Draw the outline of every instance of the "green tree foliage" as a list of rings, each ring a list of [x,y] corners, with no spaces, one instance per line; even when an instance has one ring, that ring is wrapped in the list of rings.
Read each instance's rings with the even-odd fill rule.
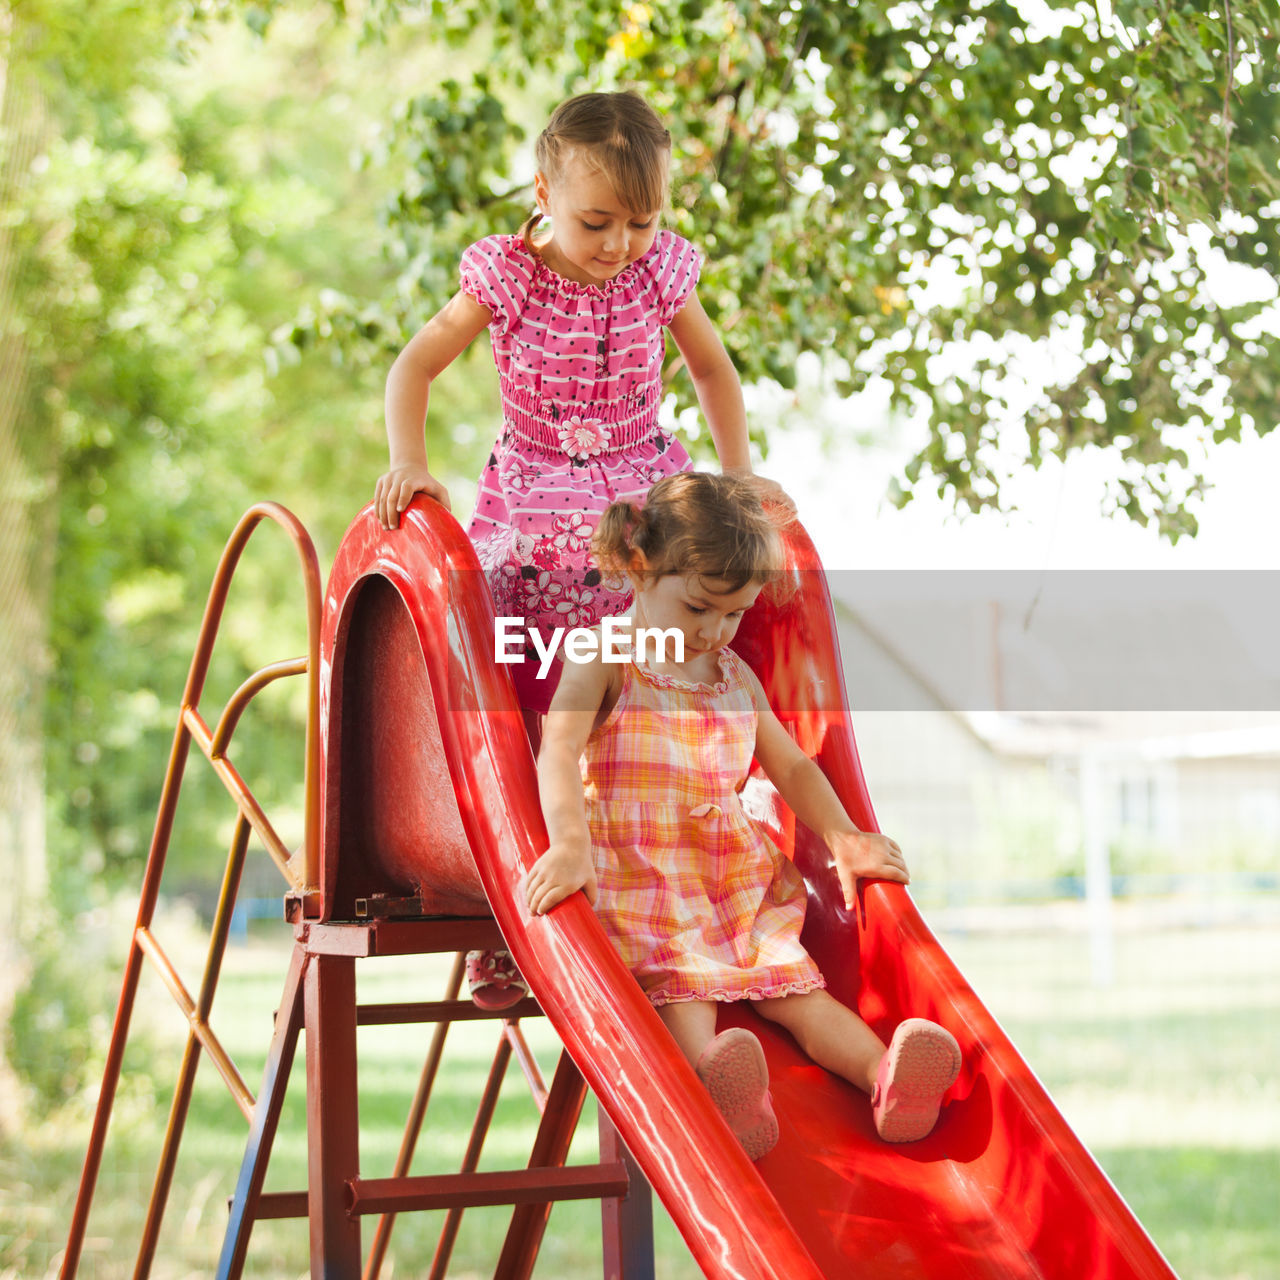
[[[792,385],[802,353],[820,352],[850,394],[882,380],[897,411],[927,416],[929,439],[902,475],[902,494],[934,484],[965,508],[999,505],[1006,470],[1088,446],[1114,457],[1113,504],[1174,537],[1193,527],[1199,441],[1275,426],[1276,337],[1266,318],[1276,271],[1275,2],[915,3],[584,2],[555,15],[530,0],[372,0],[351,19],[340,8],[270,4],[33,0],[12,11],[5,62],[43,77],[48,122],[24,202],[5,223],[22,253],[20,328],[30,364],[23,432],[58,507],[48,781],[73,864],[137,863],[207,578],[227,530],[251,499],[280,498],[331,548],[384,461],[379,388],[390,354],[454,288],[460,249],[482,234],[517,227],[530,207],[531,140],[556,98],[587,87],[637,86],[667,117],[677,145],[671,221],[708,251],[702,294],[746,379]],[[491,378],[462,375],[433,394],[433,455],[471,472],[492,425]],[[300,636],[297,606],[272,576],[289,581],[288,551],[244,585],[259,619],[229,637],[237,661],[264,632]],[[673,363],[672,389],[683,406],[691,390]]]
[[[27,367],[20,441],[40,476],[24,498],[53,513],[54,548],[37,548],[33,561],[53,568],[47,665],[28,677],[47,680],[45,723],[51,883],[68,913],[90,901],[102,873],[136,884],[207,588],[225,539],[250,502],[275,498],[299,513],[325,553],[367,496],[385,451],[379,415],[381,368],[338,367],[319,352],[271,375],[272,332],[324,285],[382,287],[376,249],[365,249],[377,207],[348,161],[351,146],[333,147],[335,120],[357,132],[369,118],[352,110],[350,81],[358,76],[347,28],[322,11],[280,16],[268,47],[244,26],[181,3],[69,5],[51,1],[23,6],[10,31],[8,70],[40,81],[46,119],[19,201],[5,211],[14,249],[16,313],[5,324],[21,336]],[[232,599],[204,711],[210,718],[249,668],[305,650],[305,629],[292,549],[267,529],[256,536]],[[283,805],[283,834],[295,836],[302,739],[297,698],[269,697],[236,741],[236,764]],[[226,845],[228,806],[217,787],[196,801],[172,856],[178,884],[216,881]],[[349,62],[346,81],[335,67],[339,47]]]
[[[931,484],[965,510],[1001,506],[1001,481],[1011,470],[1092,446],[1113,458],[1110,506],[1174,539],[1196,527],[1188,501],[1202,489],[1203,444],[1274,428],[1279,354],[1274,316],[1280,181],[1276,110],[1278,13],[1273,0],[1078,0],[1073,3],[939,0],[650,0],[625,6],[590,0],[549,15],[536,0],[380,0],[367,20],[385,32],[412,21],[462,47],[492,43],[483,70],[426,87],[402,107],[395,125],[405,177],[388,204],[388,240],[403,269],[395,297],[446,297],[460,248],[474,236],[518,226],[529,207],[529,142],[556,97],[586,88],[636,87],[664,113],[676,141],[671,220],[708,252],[702,293],[745,379],[793,385],[801,352],[822,354],[850,394],[884,379],[894,409],[928,419],[928,442],[904,469],[900,498]],[[672,383],[683,404],[691,398],[687,379]]]

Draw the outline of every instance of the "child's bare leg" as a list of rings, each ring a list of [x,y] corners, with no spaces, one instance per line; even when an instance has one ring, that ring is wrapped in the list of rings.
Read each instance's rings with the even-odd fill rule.
[[[767,1065],[758,1038],[747,1031],[736,1027],[716,1035],[716,1002],[692,1001],[658,1006],[658,1013],[705,1086],[711,1098],[750,1159],[757,1160],[767,1153],[778,1141],[778,1128],[769,1093]]]
[[[757,1002],[760,1014],[787,1028],[811,1059],[870,1093],[876,1131],[889,1142],[916,1141],[932,1131],[948,1088],[955,1082],[961,1063],[961,1051],[953,1036],[938,1024],[917,1017],[900,1022],[888,1049],[855,1012],[822,990]]]
[[[869,1094],[873,1091],[880,1062],[886,1051],[886,1046],[854,1011],[821,989],[805,993],[756,1001],[755,1006],[761,1015],[787,1029],[813,1061],[861,1088]]]
[[[709,1001],[683,1001],[657,1006],[658,1014],[690,1063],[695,1066],[702,1054],[715,1036],[716,1016],[716,1004]]]

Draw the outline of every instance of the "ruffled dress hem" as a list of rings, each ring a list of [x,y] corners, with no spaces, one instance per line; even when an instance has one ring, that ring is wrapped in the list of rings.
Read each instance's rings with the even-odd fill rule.
[[[673,992],[660,989],[646,993],[647,999],[656,1007],[668,1004],[694,1002],[707,1002],[726,1003],[744,1000],[758,1000],[780,998],[826,988],[826,979],[820,975],[812,978],[795,980],[774,984],[733,989],[717,987],[702,991]]]

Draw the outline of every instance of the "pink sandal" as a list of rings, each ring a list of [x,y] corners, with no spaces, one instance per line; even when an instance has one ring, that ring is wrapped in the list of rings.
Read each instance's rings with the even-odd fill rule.
[[[915,1141],[926,1136],[935,1126],[944,1095],[959,1073],[961,1053],[955,1038],[944,1028],[926,1019],[912,1018],[904,1021],[898,1026],[880,1065],[872,1098],[873,1115],[877,1132],[884,1141],[897,1143]]]
[[[752,1161],[758,1160],[774,1147],[778,1139],[779,1130],[768,1087],[768,1071],[762,1048],[756,1036],[743,1028],[731,1028],[715,1037],[699,1057],[695,1069],[716,1106]]]
[[[466,977],[471,998],[478,1007],[491,1011],[501,1011],[512,1007],[529,994],[529,989],[508,950],[470,951],[466,958]]]

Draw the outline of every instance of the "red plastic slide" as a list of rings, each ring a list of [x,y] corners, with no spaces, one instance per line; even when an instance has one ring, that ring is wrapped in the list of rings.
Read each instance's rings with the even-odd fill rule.
[[[389,534],[366,508],[339,548],[325,601],[322,713],[326,809],[322,870],[323,914],[347,917],[353,885],[416,895],[431,912],[474,914],[488,904],[535,995],[708,1276],[801,1278],[1147,1280],[1175,1274],[933,936],[902,886],[864,881],[854,910],[845,910],[825,848],[787,813],[764,779],[751,782],[752,799],[803,872],[810,892],[805,940],[833,990],[886,1039],[904,1016],[928,1016],[953,1031],[965,1060],[935,1133],[922,1142],[894,1147],[877,1140],[866,1095],[805,1060],[788,1037],[739,1006],[727,1006],[721,1022],[749,1024],[765,1044],[782,1137],[774,1151],[754,1166],[748,1161],[578,894],[544,918],[531,918],[523,904],[521,878],[545,845],[532,759],[506,667],[494,663],[494,612],[472,549],[456,520],[421,497]],[[734,646],[753,664],[782,720],[821,765],[860,827],[876,828],[851,729],[830,603],[811,542],[797,529],[789,548],[802,588],[782,610],[752,609]]]

